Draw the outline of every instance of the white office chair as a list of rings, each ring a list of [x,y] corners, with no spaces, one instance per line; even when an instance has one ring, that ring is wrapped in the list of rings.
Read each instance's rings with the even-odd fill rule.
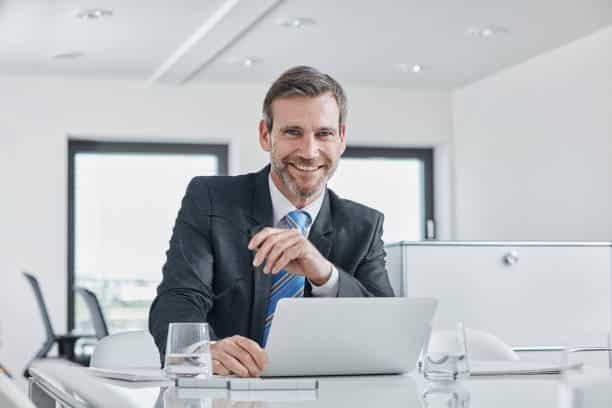
[[[570,408],[608,408],[612,406],[612,376],[609,371],[594,371],[592,372],[582,372],[576,375],[566,375],[564,379],[561,383],[558,392],[558,406]]]
[[[87,368],[68,363],[64,361],[55,359],[41,359],[34,362],[31,367],[30,371],[34,377],[40,376],[56,383],[69,395],[77,395],[80,399],[84,400],[87,406],[104,408],[109,407],[136,408],[141,406],[124,395],[121,391],[114,389],[90,374]]]
[[[35,407],[25,394],[21,391],[13,381],[4,374],[0,374],[0,407],[7,408],[35,408]]]
[[[494,335],[480,330],[466,328],[466,340],[469,360],[519,360],[519,356],[514,352],[510,346]],[[456,349],[456,331],[446,330],[439,330],[437,331],[432,331],[428,351],[442,352]]]
[[[145,331],[131,331],[110,335],[103,338],[97,343],[92,355],[90,362],[90,367],[109,369],[128,368],[148,368],[152,367],[161,368],[159,353],[153,339],[149,333]]]

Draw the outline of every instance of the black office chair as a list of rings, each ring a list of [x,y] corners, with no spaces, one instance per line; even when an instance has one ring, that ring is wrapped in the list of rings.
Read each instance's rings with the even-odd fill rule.
[[[46,305],[42,293],[39,283],[36,277],[29,273],[23,271],[23,274],[33,289],[38,306],[43,322],[46,334],[46,339],[41,347],[25,368],[23,375],[27,378],[29,377],[29,367],[34,360],[46,357],[54,344],[58,344],[58,357],[79,363],[83,362],[76,360],[74,351],[76,341],[85,336],[71,335],[72,334],[61,335],[56,335],[53,329]]]
[[[0,375],[5,375],[10,378],[12,378],[12,376],[8,370],[0,363]]]
[[[89,311],[96,338],[100,339],[109,335],[109,331],[102,309],[95,293],[88,289],[83,287],[75,287],[74,291],[81,295]]]

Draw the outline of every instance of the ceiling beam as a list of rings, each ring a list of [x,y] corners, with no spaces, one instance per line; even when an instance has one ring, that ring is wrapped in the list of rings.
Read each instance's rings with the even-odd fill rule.
[[[225,51],[251,30],[265,17],[286,0],[265,0],[253,1],[227,0],[220,5],[155,71],[149,79],[149,84],[160,83],[185,84],[203,71],[207,66],[213,62]]]

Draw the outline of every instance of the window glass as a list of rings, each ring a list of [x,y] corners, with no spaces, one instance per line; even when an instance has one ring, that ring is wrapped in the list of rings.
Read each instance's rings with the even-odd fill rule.
[[[111,332],[135,329],[146,329],[149,307],[155,295],[155,290],[161,279],[161,271],[175,219],[188,183],[195,175],[218,175],[219,161],[215,154],[194,154],[185,155],[175,154],[76,152],[74,161],[74,285],[86,287],[94,291],[99,299]],[[91,332],[91,319],[83,301],[75,295],[75,330],[83,332]]]
[[[386,243],[404,240],[422,240],[423,236],[425,218],[424,209],[424,183],[423,162],[415,158],[383,158],[379,157],[365,158],[343,157],[335,174],[327,185],[342,197],[364,204],[383,212],[385,218],[383,238]]]

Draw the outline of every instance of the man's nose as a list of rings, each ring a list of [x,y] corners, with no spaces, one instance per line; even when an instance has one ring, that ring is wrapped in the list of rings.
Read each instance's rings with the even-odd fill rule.
[[[306,159],[316,159],[319,155],[319,147],[318,142],[314,133],[309,133],[304,135],[301,142],[300,151],[301,155]]]

